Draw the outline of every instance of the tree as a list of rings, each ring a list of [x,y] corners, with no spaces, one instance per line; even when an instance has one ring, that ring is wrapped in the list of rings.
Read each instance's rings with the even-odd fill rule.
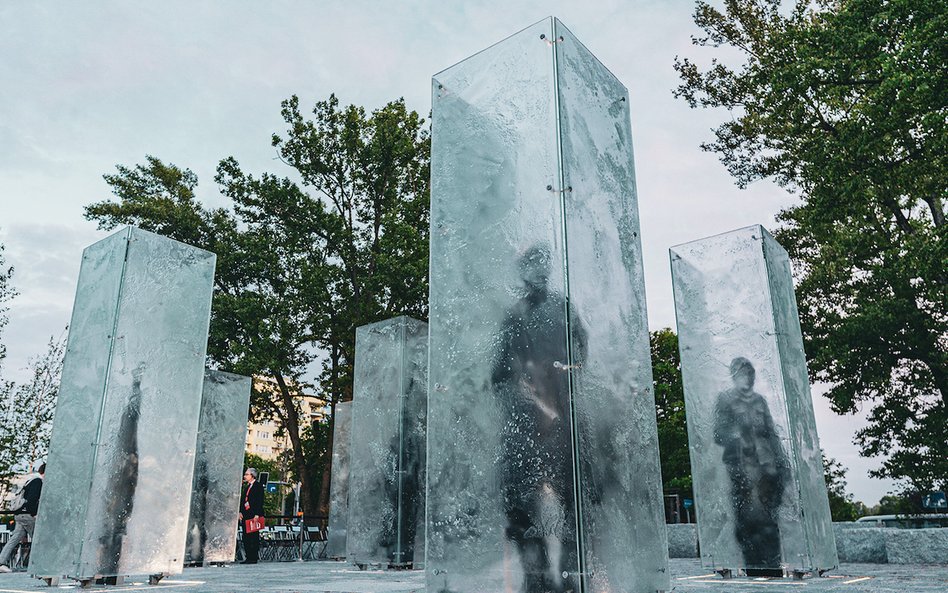
[[[692,489],[692,479],[689,452],[684,398],[677,336],[669,327],[650,333],[651,353],[662,476],[663,489],[690,493]]]
[[[916,514],[920,512],[919,504],[910,496],[888,494],[881,498],[879,504],[872,508],[871,514],[876,515],[907,515]]]
[[[219,366],[234,372],[273,377],[275,388],[256,391],[251,407],[258,416],[275,414],[291,444],[292,472],[303,484],[303,505],[307,514],[325,513],[328,507],[332,420],[328,428],[328,446],[308,446],[303,440],[308,430],[319,432],[304,422],[297,396],[308,388],[303,378],[312,363],[321,365],[317,393],[332,405],[351,398],[355,327],[402,313],[427,318],[427,272],[428,134],[422,119],[399,99],[369,114],[357,106],[340,107],[335,96],[316,104],[313,121],[302,117],[296,96],[284,101],[282,114],[289,128],[284,136],[272,137],[280,157],[302,180],[302,184],[267,172],[255,177],[242,171],[233,156],[219,162],[216,179],[222,192],[233,203],[233,209],[206,210],[194,196],[197,180],[193,173],[149,156],[146,165],[118,168],[118,174],[104,176],[119,200],[88,205],[85,215],[104,228],[131,223],[213,251],[219,255],[208,354]],[[316,485],[313,468],[322,468]]]
[[[2,373],[6,350],[0,342],[0,492],[7,490],[16,475],[33,469],[41,459],[45,458],[48,451],[52,424],[62,367],[66,336],[65,331],[59,339],[50,338],[46,354],[30,360],[29,365],[32,381],[20,383],[4,379]],[[14,268],[6,267],[3,255],[4,246],[0,243],[0,336],[9,319],[7,303],[17,294],[12,284]]]
[[[58,339],[50,338],[45,354],[31,359],[29,365],[31,380],[23,383],[7,381],[0,388],[0,489],[8,487],[15,475],[31,471],[46,457],[49,449],[53,418],[56,407],[66,343],[66,331]]]
[[[310,483],[320,483],[323,478],[331,469],[331,453],[332,436],[329,419],[324,419],[319,421],[315,421],[308,425],[301,435],[301,441],[307,462],[305,470],[308,474]],[[317,490],[307,493],[310,498],[309,504],[318,509],[318,498],[321,494],[321,490]],[[290,473],[294,480],[301,481],[295,469]]]
[[[0,242],[0,337],[2,337],[3,330],[9,321],[8,313],[9,309],[6,303],[16,296],[16,292],[11,282],[14,270],[12,266],[6,267],[4,255],[3,256],[4,246]],[[2,342],[0,342],[0,384],[2,384],[3,378],[2,372],[3,368],[3,363],[6,356],[6,349]]]
[[[809,365],[816,379],[832,385],[827,395],[837,413],[855,413],[864,402],[872,405],[868,426],[856,435],[864,456],[885,456],[874,476],[900,479],[916,491],[948,486],[948,242],[944,200],[948,183],[946,118],[948,14],[944,0],[799,0],[788,13],[778,0],[725,0],[723,11],[698,1],[694,19],[706,35],[693,41],[697,46],[726,46],[742,57],[734,67],[716,57],[704,71],[689,59],[675,59],[682,83],[674,93],[694,107],[725,108],[730,117],[714,130],[715,140],[701,147],[717,154],[741,188],[758,179],[771,178],[799,196],[799,203],[780,212],[777,237],[795,260],[798,302]]]
[[[847,483],[845,479],[847,470],[836,459],[828,457],[821,451],[824,469],[824,473],[832,519],[834,521],[854,521],[860,517],[867,515],[869,512],[865,504],[854,500],[852,494],[846,492]]]
[[[15,385],[3,378],[3,364],[6,357],[6,348],[0,341],[0,493],[4,492],[10,486],[10,479],[14,473],[12,469],[13,462],[9,458],[13,443],[13,436],[7,428],[12,420],[9,399]],[[3,253],[5,247],[0,243],[0,337],[9,320],[7,303],[17,294],[12,284],[13,266],[7,267]]]
[[[322,273],[306,280],[310,289],[325,295],[311,311],[310,324],[317,329],[313,341],[329,355],[319,380],[333,410],[325,448],[320,449],[323,470],[320,496],[322,513],[328,510],[333,423],[336,403],[351,399],[353,366],[355,358],[355,327],[405,313],[427,321],[429,176],[430,138],[423,119],[400,99],[367,115],[364,109],[353,105],[341,109],[334,94],[313,108],[313,121],[303,118],[296,95],[282,103],[282,115],[289,128],[284,136],[273,134],[272,143],[285,163],[297,170],[305,186],[313,191],[301,216],[274,220],[273,212],[257,207],[251,214],[258,220],[275,222],[304,235],[316,235],[328,263]],[[217,181],[229,188],[252,187],[252,179],[242,174],[233,159],[222,162]]]

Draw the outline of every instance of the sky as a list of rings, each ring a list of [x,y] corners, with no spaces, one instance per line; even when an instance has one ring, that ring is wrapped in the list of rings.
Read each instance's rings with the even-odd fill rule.
[[[23,379],[29,358],[42,353],[50,336],[58,336],[69,322],[82,248],[107,235],[82,217],[83,206],[112,197],[102,177],[119,164],[134,166],[150,155],[194,171],[200,180],[197,196],[210,207],[227,206],[212,179],[219,159],[233,155],[247,172],[291,175],[270,145],[271,134],[282,131],[279,102],[296,93],[303,109],[335,93],[342,101],[374,109],[402,96],[409,107],[426,116],[431,111],[430,78],[439,71],[547,16],[557,16],[629,89],[650,329],[675,326],[667,249],[673,245],[757,223],[773,229],[777,212],[796,203],[797,198],[767,181],[739,190],[715,156],[698,147],[712,137],[711,129],[731,116],[724,111],[694,110],[671,95],[678,79],[672,67],[676,55],[707,63],[714,51],[692,46],[691,36],[699,33],[691,17],[695,5],[692,0],[479,1],[412,0],[384,1],[174,1],[154,2],[0,2],[0,239],[18,291],[2,341],[8,348],[5,376]],[[814,401],[823,449],[848,467],[849,491],[870,506],[894,487],[891,482],[867,477],[880,460],[861,458],[851,439],[865,421],[864,415],[837,417],[814,385]]]

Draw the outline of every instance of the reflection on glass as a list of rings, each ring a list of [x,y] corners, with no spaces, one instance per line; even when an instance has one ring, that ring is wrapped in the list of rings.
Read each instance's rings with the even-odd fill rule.
[[[735,535],[743,553],[745,566],[753,566],[779,568],[781,559],[780,534],[777,518],[789,469],[788,463],[779,439],[766,401],[762,395],[754,391],[755,370],[750,361],[743,357],[736,357],[730,364],[730,374],[734,386],[718,395],[714,416],[714,442],[723,447],[722,460],[730,481],[735,520]]]
[[[430,307],[430,368],[426,578],[428,590],[440,593],[542,593],[550,591],[649,592],[668,589],[667,560],[627,94],[625,87],[556,19],[546,19],[434,76],[433,88]]]
[[[518,267],[525,294],[507,313],[500,329],[500,349],[493,368],[492,383],[502,413],[507,420],[501,430],[501,475],[506,526],[505,535],[516,547],[525,576],[524,589],[528,591],[564,591],[570,569],[576,562],[575,512],[570,427],[569,385],[564,347],[566,336],[572,332],[574,347],[572,364],[579,368],[585,359],[585,331],[574,311],[569,307],[571,323],[568,328],[563,313],[568,307],[562,295],[550,290],[551,256],[549,248],[534,245],[520,258]]]
[[[424,530],[419,524],[424,515],[424,505],[427,387],[426,374],[427,352],[427,324],[407,317],[396,318],[360,327],[356,331],[356,354],[350,442],[348,516],[346,526],[346,557],[358,565],[378,564],[400,567],[422,565],[424,556]]]
[[[142,399],[141,384],[143,366],[139,365],[132,373],[132,384],[130,396],[122,411],[119,429],[112,454],[113,462],[108,471],[108,490],[111,494],[105,502],[105,512],[97,518],[102,522],[98,529],[99,534],[98,561],[102,574],[119,575],[119,564],[122,553],[122,547],[126,534],[126,525],[133,510],[139,471],[138,433]]]
[[[51,440],[46,479],[31,552],[30,572],[36,576],[86,578],[137,574],[180,573],[184,556],[189,507],[215,262],[214,254],[150,233],[129,227],[87,248],[84,252]]]
[[[764,228],[756,225],[671,248],[671,259],[695,499],[702,558],[706,566],[718,569],[745,570],[750,575],[781,575],[788,571],[826,570],[836,566],[837,560],[800,330],[787,254]]]
[[[330,558],[343,559],[346,555],[346,526],[348,511],[349,481],[349,464],[351,409],[352,401],[336,404],[334,419],[331,476],[330,501],[326,555]]]
[[[247,421],[252,382],[248,377],[206,369],[205,375],[196,452],[185,561],[191,564],[203,564],[232,562],[235,556],[236,534],[240,504],[242,471],[247,428]]]

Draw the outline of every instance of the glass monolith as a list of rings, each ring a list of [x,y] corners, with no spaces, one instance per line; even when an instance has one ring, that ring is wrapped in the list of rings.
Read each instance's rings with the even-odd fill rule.
[[[421,567],[424,561],[425,459],[427,391],[427,323],[402,316],[357,328],[349,462],[349,493],[346,538],[346,555],[348,560],[358,565],[379,565],[397,567]]]
[[[214,370],[206,370],[205,374],[195,460],[185,559],[188,564],[214,564],[231,562],[235,560],[236,536],[241,499],[241,486],[252,378]]]
[[[34,576],[79,578],[141,574],[175,574],[182,570],[203,379],[216,255],[140,229],[126,228],[84,250],[51,439],[46,475],[29,568]]]
[[[536,593],[552,590],[650,592],[668,589],[667,556],[627,90],[557,19],[546,19],[434,76],[433,85],[427,585],[430,590],[470,593],[505,591]]]
[[[328,522],[328,533],[326,554],[329,558],[342,559],[346,557],[346,550],[349,485],[349,456],[352,401],[336,404],[334,418],[329,517]]]
[[[673,247],[670,252],[696,508],[702,559],[705,565],[718,569],[747,570],[749,574],[774,574],[832,569],[838,563],[788,254],[763,227],[756,225]]]

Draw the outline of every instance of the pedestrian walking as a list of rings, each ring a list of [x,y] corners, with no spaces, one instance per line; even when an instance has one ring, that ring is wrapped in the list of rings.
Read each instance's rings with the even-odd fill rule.
[[[8,573],[13,571],[10,567],[11,559],[17,547],[28,533],[32,538],[41,494],[42,484],[45,474],[46,464],[42,463],[38,469],[38,473],[31,476],[23,487],[13,509],[15,516],[15,527],[9,540],[0,552],[0,573]]]

